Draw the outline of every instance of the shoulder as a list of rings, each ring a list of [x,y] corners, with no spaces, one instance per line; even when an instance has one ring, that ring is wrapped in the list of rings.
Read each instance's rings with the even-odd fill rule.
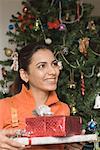
[[[55,115],[62,115],[69,116],[70,114],[70,109],[68,105],[69,104],[64,103],[60,101],[56,102],[58,103],[54,103],[56,104],[52,106],[52,109]]]
[[[10,97],[8,97],[6,98],[0,99],[0,108],[1,108],[4,109],[2,107],[6,106],[8,103],[9,105]],[[0,109],[0,110],[1,110],[2,109]]]
[[[18,100],[20,98],[20,94],[17,94],[11,97],[7,97],[2,99],[0,99],[0,108],[4,109],[1,107],[9,107],[7,106],[11,104],[11,102]]]
[[[62,108],[64,112],[65,111],[69,116],[70,114],[70,109],[67,103],[66,103],[59,101],[59,106],[60,104],[61,110]]]
[[[52,113],[53,111],[55,115],[64,115],[69,116],[70,114],[70,109],[67,103],[61,102],[58,97],[56,92],[54,91],[53,91],[50,96],[47,102],[48,107],[49,106],[51,106],[52,110]]]

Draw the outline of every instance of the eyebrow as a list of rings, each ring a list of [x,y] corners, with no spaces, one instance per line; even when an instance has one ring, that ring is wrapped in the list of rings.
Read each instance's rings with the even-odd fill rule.
[[[40,64],[44,64],[48,62],[40,62],[35,65],[38,66]],[[51,63],[55,62],[56,61],[58,60],[54,59]]]

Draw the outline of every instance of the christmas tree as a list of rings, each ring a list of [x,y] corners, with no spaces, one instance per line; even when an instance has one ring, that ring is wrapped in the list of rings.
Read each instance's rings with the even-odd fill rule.
[[[93,10],[93,6],[90,4],[86,4],[79,0],[37,0],[39,1],[33,0],[27,0],[22,2],[22,8],[21,12],[17,12],[16,15],[12,15],[10,20],[9,27],[9,31],[6,33],[9,37],[9,41],[11,44],[16,43],[16,52],[9,49],[5,48],[5,53],[9,58],[6,62],[1,61],[0,63],[4,66],[8,65],[12,67],[12,71],[6,72],[5,67],[3,67],[2,73],[6,83],[2,79],[1,83],[3,87],[8,82],[14,79],[17,69],[16,70],[17,64],[17,58],[15,62],[14,56],[17,56],[17,52],[21,50],[19,49],[28,43],[38,41],[42,41],[47,44],[52,46],[56,56],[63,65],[58,86],[57,92],[60,99],[69,104],[71,110],[71,114],[81,116],[83,120],[83,124],[88,130],[93,132],[100,131],[100,112],[99,114],[100,108],[100,18],[98,17],[91,16],[91,11]],[[1,92],[1,97],[6,96],[6,92],[4,90],[3,96]],[[15,65],[15,67],[11,64]]]

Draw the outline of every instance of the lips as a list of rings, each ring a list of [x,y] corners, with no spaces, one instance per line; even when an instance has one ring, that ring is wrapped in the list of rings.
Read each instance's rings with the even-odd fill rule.
[[[45,79],[47,82],[55,84],[56,82],[56,78],[49,78]]]

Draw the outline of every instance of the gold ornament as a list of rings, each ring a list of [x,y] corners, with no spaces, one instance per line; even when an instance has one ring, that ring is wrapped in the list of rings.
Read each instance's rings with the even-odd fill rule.
[[[76,82],[74,80],[74,70],[72,70],[74,69],[70,70],[70,81],[69,79],[67,86],[69,87],[67,88],[74,89],[76,88]]]
[[[39,20],[37,19],[34,25],[34,30],[36,31],[40,30],[39,24],[40,26]]]
[[[89,40],[91,40],[87,37],[85,37],[79,40],[79,49],[81,53],[85,56],[87,56],[88,53],[87,50],[89,46]]]
[[[73,89],[77,88],[76,87],[76,81],[75,83],[72,79],[71,81],[68,81],[68,88]]]
[[[5,54],[8,58],[9,57],[12,55],[13,51],[12,49],[8,48],[4,48]]]
[[[71,112],[74,116],[77,112],[77,111],[74,105],[73,104],[71,108]]]
[[[88,24],[87,29],[89,29],[91,31],[96,31],[96,26],[93,20],[89,21]]]
[[[69,13],[66,13],[65,20],[69,20]]]

